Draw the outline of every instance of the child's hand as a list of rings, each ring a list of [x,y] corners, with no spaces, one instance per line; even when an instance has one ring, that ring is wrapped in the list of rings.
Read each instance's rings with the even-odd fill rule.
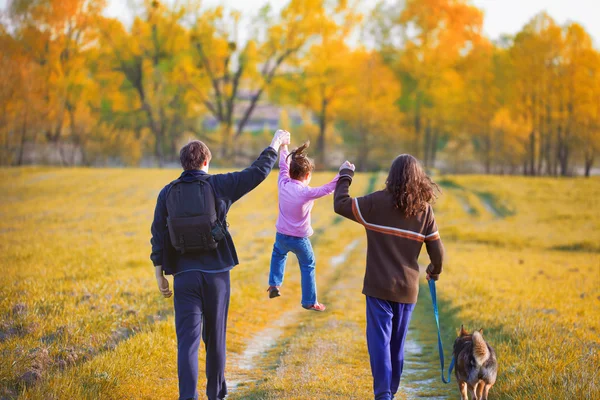
[[[279,150],[280,146],[282,145],[286,145],[290,143],[290,133],[284,130],[277,130],[275,133],[270,147],[274,148],[275,150]]]
[[[341,166],[339,170],[341,171],[345,169],[349,169],[353,171],[355,170],[355,165],[351,163],[347,160],[341,165]]]
[[[284,146],[288,146],[290,143],[291,138],[291,134],[287,131],[282,131],[285,132],[285,133],[282,138],[281,144]]]

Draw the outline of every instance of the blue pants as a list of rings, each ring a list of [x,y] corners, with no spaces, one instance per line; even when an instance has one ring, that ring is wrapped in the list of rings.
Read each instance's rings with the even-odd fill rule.
[[[367,336],[367,342],[373,380],[374,395],[376,400],[391,400],[398,390],[404,362],[404,344],[414,305],[394,302],[366,296]]]
[[[272,255],[270,267],[269,282],[269,286],[281,286],[283,282],[288,251],[294,253],[298,260],[301,273],[302,305],[309,306],[313,305],[317,303],[317,294],[315,276],[315,259],[313,249],[309,238],[300,238],[277,233]]]
[[[175,319],[178,349],[178,371],[180,400],[198,399],[197,385],[198,379],[198,352],[201,335],[205,344],[206,354],[206,371],[207,383],[206,394],[209,400],[223,399],[228,394],[224,375],[226,355],[226,327],[230,295],[230,271],[218,273],[206,273],[198,271],[189,271],[174,276],[174,297]]]

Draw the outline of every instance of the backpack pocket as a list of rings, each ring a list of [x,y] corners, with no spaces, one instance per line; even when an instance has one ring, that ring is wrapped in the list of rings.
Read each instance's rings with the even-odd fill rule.
[[[212,231],[213,227],[211,221],[211,215],[203,215],[199,216],[173,218],[168,216],[167,221],[171,242],[174,248],[181,253],[189,253],[209,251],[217,248],[218,244],[213,236]]]

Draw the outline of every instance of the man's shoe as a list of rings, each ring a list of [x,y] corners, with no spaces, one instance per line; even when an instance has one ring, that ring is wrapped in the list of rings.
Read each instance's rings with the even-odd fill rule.
[[[318,311],[320,312],[325,311],[326,307],[324,304],[320,303],[316,303],[316,304],[308,306],[304,305],[302,305],[302,307],[308,310],[314,311]]]
[[[270,287],[266,290],[269,292],[269,298],[272,298],[279,297],[281,294],[278,286],[268,286]]]

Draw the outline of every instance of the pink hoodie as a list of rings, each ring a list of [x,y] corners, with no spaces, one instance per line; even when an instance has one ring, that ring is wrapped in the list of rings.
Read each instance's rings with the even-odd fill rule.
[[[302,238],[311,236],[314,232],[311,226],[311,211],[314,204],[314,200],[333,193],[338,179],[339,175],[335,177],[332,181],[322,186],[314,188],[306,185],[300,181],[290,177],[289,170],[288,150],[284,147],[281,151],[279,164],[280,170],[278,182],[279,196],[279,214],[276,225],[277,232],[287,235]]]

